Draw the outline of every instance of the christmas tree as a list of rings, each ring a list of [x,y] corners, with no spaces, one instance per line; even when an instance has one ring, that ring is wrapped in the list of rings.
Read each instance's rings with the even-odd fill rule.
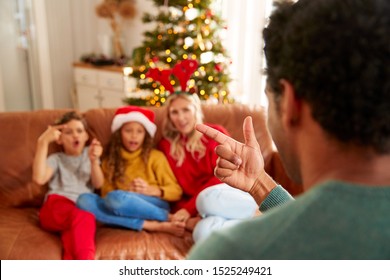
[[[196,68],[188,81],[186,91],[198,94],[201,100],[208,100],[220,103],[231,103],[235,101],[229,95],[228,85],[230,81],[229,71],[230,59],[221,41],[221,34],[226,28],[222,19],[210,8],[213,0],[153,0],[158,10],[157,16],[146,12],[143,17],[143,23],[156,23],[155,29],[144,33],[143,46],[134,49],[131,64],[133,71],[129,75],[137,80],[136,91],[142,93],[138,95],[135,91],[132,97],[127,98],[124,102],[135,105],[148,105],[161,106],[170,92],[163,84],[150,77],[151,69],[156,69],[167,78],[174,89],[179,91],[181,81],[169,71],[179,64],[184,61],[196,60]]]

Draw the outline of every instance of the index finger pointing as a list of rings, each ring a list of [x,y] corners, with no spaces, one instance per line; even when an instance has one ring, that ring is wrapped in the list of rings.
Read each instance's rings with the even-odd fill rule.
[[[227,143],[232,144],[236,141],[219,131],[206,125],[202,124],[197,124],[195,128],[200,132],[213,139],[219,143],[222,144]]]
[[[67,125],[65,124],[61,124],[57,125],[49,125],[49,127],[54,129],[61,130],[67,127]]]

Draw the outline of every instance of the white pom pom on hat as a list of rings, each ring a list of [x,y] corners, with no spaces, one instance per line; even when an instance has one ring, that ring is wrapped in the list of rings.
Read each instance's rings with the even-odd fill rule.
[[[122,127],[122,125],[128,122],[137,122],[143,125],[145,129],[153,138],[157,129],[157,128],[154,122],[155,118],[155,115],[153,111],[141,107],[133,106],[125,106],[117,109],[114,116],[111,127],[111,132],[114,132]]]

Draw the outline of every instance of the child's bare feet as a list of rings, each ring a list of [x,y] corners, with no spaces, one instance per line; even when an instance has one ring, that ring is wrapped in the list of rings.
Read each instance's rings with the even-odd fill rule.
[[[190,231],[194,231],[193,230],[198,222],[202,219],[201,218],[200,216],[195,216],[197,217],[193,217],[189,218],[186,222],[186,225],[185,226],[186,230]]]
[[[155,232],[164,232],[172,234],[176,236],[181,236],[184,234],[185,228],[185,224],[183,223],[178,223],[169,221],[167,222],[149,221],[145,221],[143,227],[144,230]]]

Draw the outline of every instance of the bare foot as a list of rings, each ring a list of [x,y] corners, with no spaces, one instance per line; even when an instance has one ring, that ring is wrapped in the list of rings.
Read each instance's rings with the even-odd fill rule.
[[[201,220],[201,217],[199,216],[195,217],[193,217],[189,218],[186,222],[185,228],[187,229],[185,230],[193,231],[193,230],[198,222]]]
[[[182,213],[178,213],[179,211],[174,214],[168,214],[168,221],[175,222],[184,222],[184,224],[189,217],[190,219],[190,215],[187,216],[184,212],[184,214]]]
[[[168,221],[173,222],[174,222],[174,215],[169,213],[168,216]]]
[[[168,222],[149,221],[145,221],[143,227],[145,230],[153,232],[164,232],[172,234],[176,236],[181,236],[184,234],[185,228],[185,224],[183,223],[177,223],[168,221]]]

